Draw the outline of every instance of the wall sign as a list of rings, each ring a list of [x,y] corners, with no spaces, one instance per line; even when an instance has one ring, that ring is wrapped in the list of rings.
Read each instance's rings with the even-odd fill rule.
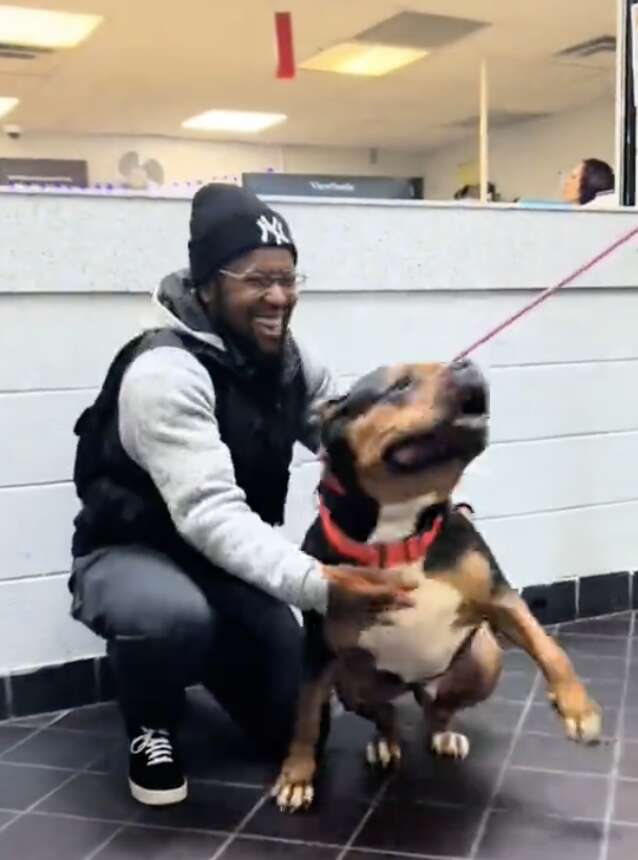
[[[51,185],[67,187],[88,187],[88,170],[86,161],[78,160],[27,158],[0,158],[0,185]]]
[[[423,199],[423,182],[421,178],[381,177],[270,173],[243,173],[242,178],[242,185],[257,194],[279,196],[323,197],[336,198],[411,199]]]

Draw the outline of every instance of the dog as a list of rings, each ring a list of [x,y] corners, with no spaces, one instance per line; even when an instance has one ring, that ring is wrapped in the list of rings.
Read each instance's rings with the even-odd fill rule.
[[[490,550],[468,516],[450,505],[450,496],[468,464],[486,449],[488,430],[488,387],[477,366],[466,360],[450,364],[417,364],[382,368],[360,379],[346,396],[326,403],[321,413],[324,469],[319,489],[320,513],[305,537],[304,549],[323,563],[374,567],[402,577],[413,598],[411,607],[383,613],[365,622],[306,613],[304,619],[306,643],[305,669],[293,739],[272,794],[282,812],[309,808],[314,798],[314,779],[321,746],[326,703],[335,689],[344,706],[375,723],[377,735],[367,748],[368,762],[386,769],[400,762],[401,748],[393,699],[410,690],[422,709],[429,732],[429,745],[433,755],[463,759],[469,754],[470,740],[452,728],[456,711],[483,702],[495,689],[502,669],[500,635],[524,649],[537,663],[546,680],[549,695],[569,738],[591,744],[601,738],[601,708],[591,699],[564,651],[546,632],[507,581]]]

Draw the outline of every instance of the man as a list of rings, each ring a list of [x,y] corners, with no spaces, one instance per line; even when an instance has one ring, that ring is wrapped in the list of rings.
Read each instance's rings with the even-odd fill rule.
[[[287,541],[274,527],[282,522],[294,442],[317,450],[316,404],[334,391],[330,375],[301,350],[287,331],[302,277],[296,272],[297,251],[285,220],[250,193],[232,186],[208,185],[196,193],[191,213],[190,272],[167,277],[154,296],[161,326],[127,343],[113,361],[95,404],[83,413],[75,427],[79,440],[73,479],[83,506],[74,524],[72,589],[73,616],[105,639],[130,740],[129,784],[134,797],[144,804],[161,805],[183,801],[188,791],[174,740],[184,703],[184,687],[203,681],[231,716],[251,736],[276,754],[283,750],[291,730],[300,678],[302,634],[288,605],[367,620],[374,613],[409,601],[386,575],[373,571],[352,578],[347,568],[325,568]]]

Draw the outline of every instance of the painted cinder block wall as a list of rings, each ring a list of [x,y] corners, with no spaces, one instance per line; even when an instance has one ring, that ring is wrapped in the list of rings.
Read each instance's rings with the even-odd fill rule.
[[[184,264],[189,201],[2,194],[0,198],[0,671],[0,675],[102,654],[102,643],[70,619],[67,583],[71,522],[77,507],[70,479],[74,449],[73,421],[93,395],[117,346],[140,329],[153,287],[162,275]],[[638,246],[632,244],[477,354],[492,383],[492,447],[469,473],[461,492],[477,509],[483,530],[516,587],[638,568]],[[301,252],[300,267],[311,276],[294,321],[296,332],[330,364],[345,384],[378,363],[448,358],[537,290],[552,284],[632,226],[637,216],[624,212],[529,211],[447,205],[287,201],[277,204],[291,221]],[[286,530],[299,540],[314,512],[317,465],[301,451],[295,464]]]

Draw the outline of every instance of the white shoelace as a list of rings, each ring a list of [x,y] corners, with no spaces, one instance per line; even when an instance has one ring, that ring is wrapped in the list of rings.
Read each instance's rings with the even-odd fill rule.
[[[142,734],[132,740],[129,751],[133,754],[146,753],[149,766],[160,764],[174,764],[173,751],[168,730],[159,729],[150,729],[142,726]]]

